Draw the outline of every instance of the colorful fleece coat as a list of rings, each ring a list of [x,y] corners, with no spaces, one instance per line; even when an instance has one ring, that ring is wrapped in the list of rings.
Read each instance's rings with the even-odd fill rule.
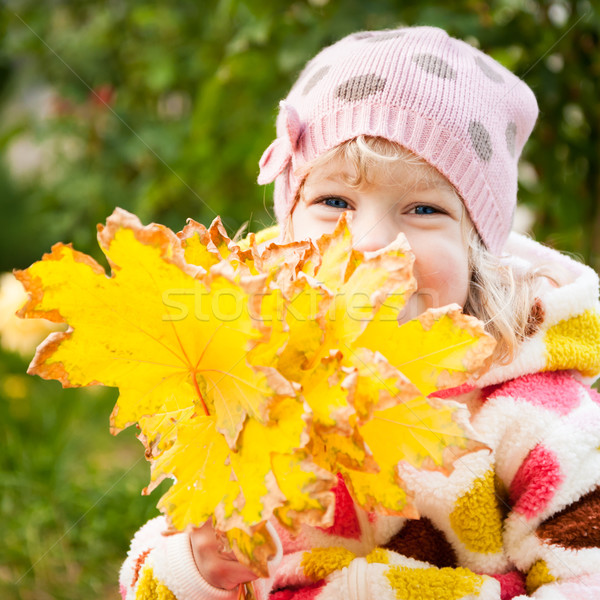
[[[523,237],[512,234],[508,248],[514,267],[551,266],[555,285],[548,282],[537,298],[530,337],[523,343],[514,362],[491,371],[473,385],[453,392],[468,403],[473,413],[473,424],[490,448],[462,457],[449,477],[436,472],[419,472],[405,467],[400,475],[416,496],[419,520],[371,515],[355,507],[343,483],[337,484],[335,522],[327,531],[306,527],[297,539],[278,528],[284,551],[282,560],[270,578],[254,582],[258,597],[267,600],[370,600],[502,600],[531,597],[541,600],[600,600],[600,396],[587,386],[600,371],[600,318],[597,276],[591,269]],[[164,536],[165,520],[161,517],[148,522],[135,536],[120,575],[123,599],[234,600],[237,592],[214,589],[202,580],[195,566],[187,533]]]

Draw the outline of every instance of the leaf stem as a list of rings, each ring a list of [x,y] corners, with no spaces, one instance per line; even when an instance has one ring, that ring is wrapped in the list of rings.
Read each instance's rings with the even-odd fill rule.
[[[237,600],[256,600],[256,592],[255,592],[253,583],[254,582],[250,581],[246,583],[240,583],[238,587],[238,591]]]
[[[204,412],[206,416],[210,416],[210,413],[200,390],[197,380],[196,376],[196,372],[195,369],[192,373],[194,386],[197,393],[199,399],[202,405]]]

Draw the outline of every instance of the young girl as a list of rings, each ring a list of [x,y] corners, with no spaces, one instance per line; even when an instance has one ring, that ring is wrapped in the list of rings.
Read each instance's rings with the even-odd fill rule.
[[[294,539],[275,523],[283,546],[283,558],[272,566],[270,578],[254,581],[257,596],[274,600],[309,599],[502,599],[532,597],[542,599],[600,599],[600,401],[588,385],[600,371],[600,320],[597,277],[591,269],[510,231],[517,192],[517,159],[538,115],[533,92],[520,80],[482,52],[431,27],[352,34],[318,54],[307,66],[280,109],[277,138],[261,158],[259,183],[275,182],[275,211],[285,239],[314,238],[333,229],[341,213],[350,211],[355,245],[365,252],[382,248],[404,232],[416,256],[415,271],[418,287],[402,318],[410,319],[429,307],[459,302],[466,312],[483,320],[498,343],[493,369],[477,380],[443,394],[469,403],[475,428],[491,448],[462,457],[451,476],[404,467],[400,475],[415,496],[420,519],[410,520],[366,514],[355,506],[342,482],[336,488],[335,522],[326,530],[307,527]],[[123,598],[236,599],[236,585],[256,577],[231,556],[221,553],[211,525],[165,537],[166,522],[161,516],[145,525],[135,537],[120,576]]]

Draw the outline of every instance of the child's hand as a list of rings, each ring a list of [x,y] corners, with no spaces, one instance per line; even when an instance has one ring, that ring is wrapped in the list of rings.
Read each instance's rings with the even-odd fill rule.
[[[201,575],[207,583],[214,587],[229,590],[233,589],[240,584],[256,579],[257,575],[250,569],[238,562],[233,553],[222,551],[222,545],[218,540],[210,519],[203,526],[193,529],[189,534],[195,563]]]

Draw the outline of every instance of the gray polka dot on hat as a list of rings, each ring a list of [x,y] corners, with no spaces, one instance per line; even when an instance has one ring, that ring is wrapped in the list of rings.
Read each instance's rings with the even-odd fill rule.
[[[469,126],[468,131],[475,151],[481,160],[487,162],[491,159],[493,152],[490,134],[480,122],[476,121],[472,121]]]
[[[301,94],[305,95],[309,93],[313,89],[317,83],[322,80],[331,68],[328,64],[327,66],[322,67],[313,74],[307,82]]]
[[[376,33],[376,34],[368,38],[368,42],[372,43],[385,41],[398,38],[403,36],[407,33],[404,31],[395,31],[385,32],[380,33]]]
[[[505,131],[505,135],[507,147],[510,154],[513,158],[515,156],[516,144],[516,138],[517,128],[516,123],[511,121],[508,124]]]
[[[413,61],[428,73],[447,79],[456,79],[456,71],[444,60],[432,54],[418,54],[413,57]]]
[[[360,40],[370,38],[374,36],[374,33],[365,31],[366,32],[358,32],[351,35],[352,38],[356,40]]]
[[[339,85],[336,89],[336,96],[341,99],[351,101],[361,100],[366,98],[371,95],[384,89],[386,81],[386,79],[374,74],[367,74],[351,78]]]
[[[493,81],[497,83],[503,83],[504,81],[503,77],[498,73],[479,56],[474,59],[476,63],[486,77]]]

